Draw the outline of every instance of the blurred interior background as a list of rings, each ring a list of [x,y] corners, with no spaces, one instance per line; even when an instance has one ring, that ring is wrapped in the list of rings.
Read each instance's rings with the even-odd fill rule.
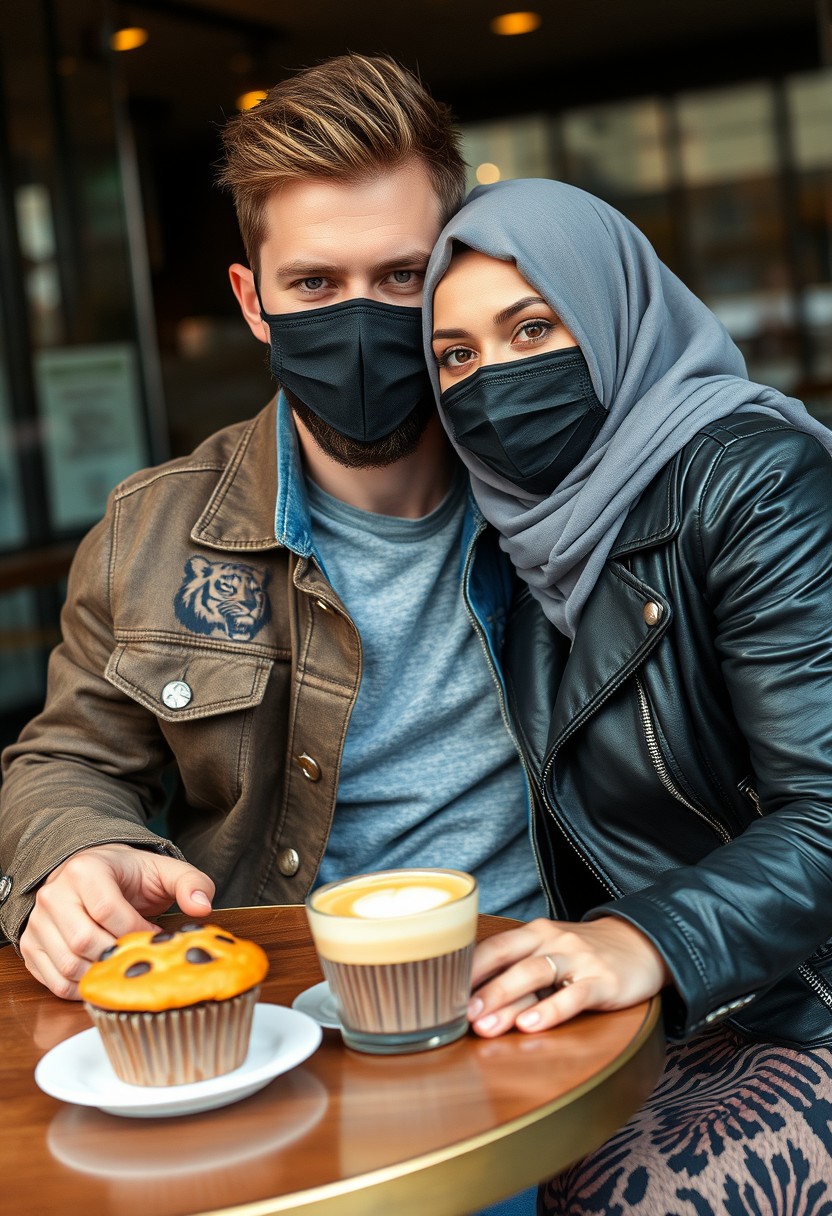
[[[832,0],[627,0],[584,0],[576,6],[529,0],[530,10],[515,11],[510,0],[234,0],[8,0],[0,9],[0,745],[10,740],[43,699],[47,653],[56,640],[67,566],[79,538],[100,517],[111,486],[134,469],[186,452],[212,430],[260,410],[273,392],[265,353],[240,318],[227,281],[226,265],[244,258],[230,198],[214,186],[222,121],[289,73],[346,50],[390,54],[415,69],[434,94],[451,104],[462,132],[470,184],[518,176],[556,176],[604,196],[644,230],[669,266],[720,315],[745,355],[750,375],[802,398],[813,413],[832,423]]]

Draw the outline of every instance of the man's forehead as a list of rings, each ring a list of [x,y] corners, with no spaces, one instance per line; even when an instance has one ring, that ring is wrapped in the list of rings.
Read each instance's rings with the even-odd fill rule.
[[[440,206],[426,170],[419,163],[357,182],[329,181],[299,181],[286,184],[270,196],[265,207],[267,228],[263,251],[274,264],[322,267],[329,264],[333,268],[359,260],[376,265],[401,263],[403,257],[422,259],[429,254],[440,227]]]

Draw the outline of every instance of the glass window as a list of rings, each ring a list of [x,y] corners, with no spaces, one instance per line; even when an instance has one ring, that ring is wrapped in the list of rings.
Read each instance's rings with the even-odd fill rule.
[[[679,96],[675,102],[679,139],[679,156],[684,183],[691,188],[769,174],[777,169],[777,149],[774,116],[774,99],[770,84],[764,82]]]
[[[44,677],[44,651],[58,640],[57,630],[43,630],[36,623],[39,618],[34,593],[26,589],[0,595],[0,713],[22,706],[34,705],[42,700]]]
[[[662,103],[653,99],[644,99],[632,103],[597,106],[568,113],[562,118],[561,129],[565,177],[572,183],[609,200],[611,195],[649,194],[667,190],[670,178],[665,115]]]
[[[832,70],[792,77],[785,83],[792,124],[792,138],[794,166],[802,172],[824,168],[832,168]]]
[[[553,176],[555,172],[552,155],[551,132],[551,121],[547,116],[529,115],[517,118],[466,125],[460,128],[462,139],[462,153],[468,167],[467,189],[471,189],[478,184],[488,184],[502,179]]]
[[[3,334],[2,319],[0,315],[0,550],[20,546],[25,540],[24,510],[17,464],[11,413],[11,405],[2,338]]]

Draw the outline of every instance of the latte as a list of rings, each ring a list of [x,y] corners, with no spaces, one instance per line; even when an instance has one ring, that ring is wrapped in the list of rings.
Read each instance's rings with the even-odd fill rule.
[[[477,925],[478,891],[475,879],[462,871],[440,869],[411,869],[386,871],[353,877],[321,887],[306,899],[307,912],[320,963],[338,1007],[344,1041],[358,1050],[380,1053],[424,1050],[453,1040],[467,1031],[466,1007],[470,991],[471,964]]]

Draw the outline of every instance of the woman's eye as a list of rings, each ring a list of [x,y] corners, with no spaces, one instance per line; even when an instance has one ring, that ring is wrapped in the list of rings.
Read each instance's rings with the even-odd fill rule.
[[[513,336],[512,341],[538,342],[547,337],[554,327],[552,323],[541,319],[534,319],[523,322]]]
[[[451,370],[458,370],[467,366],[475,357],[475,352],[467,348],[451,348],[437,357],[437,363],[439,367]]]

